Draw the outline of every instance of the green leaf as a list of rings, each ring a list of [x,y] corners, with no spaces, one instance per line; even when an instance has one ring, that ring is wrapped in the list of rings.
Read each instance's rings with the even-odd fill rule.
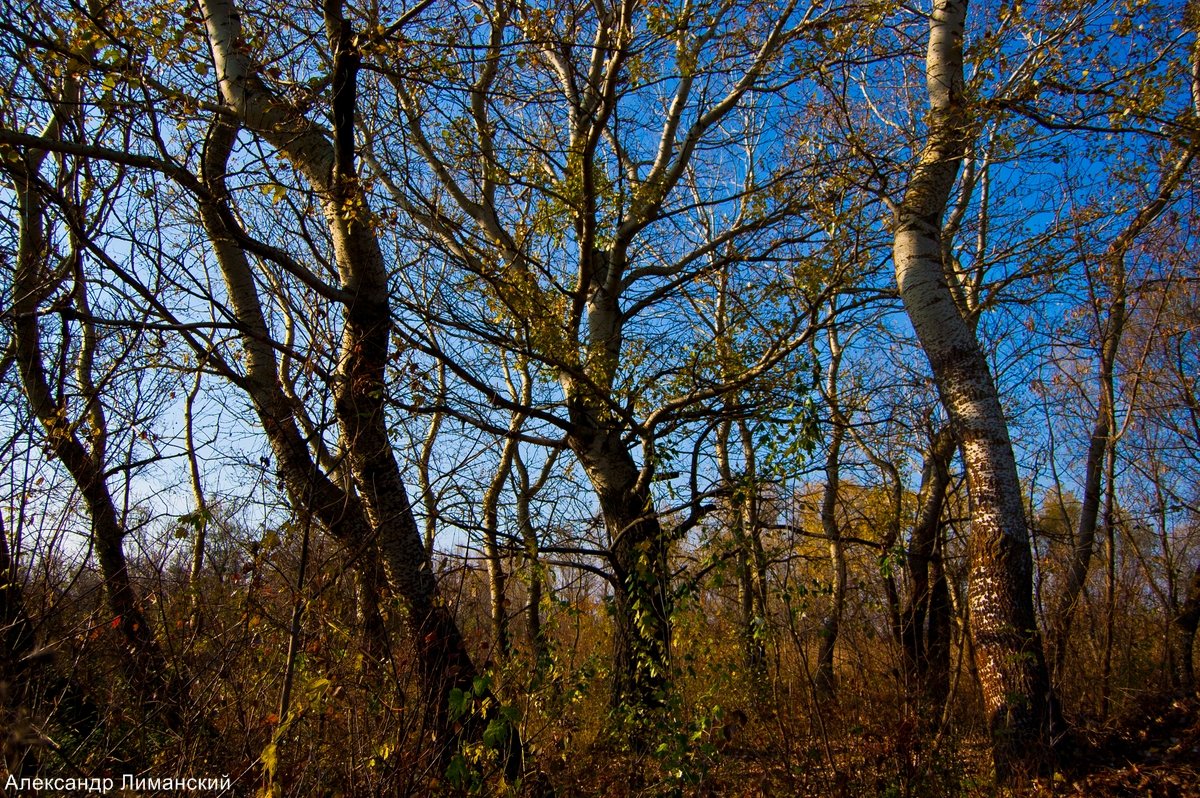
[[[456,687],[451,689],[449,696],[449,711],[451,720],[456,720],[462,717],[468,710],[472,702],[471,696],[461,689]]]
[[[467,780],[469,771],[465,760],[461,754],[456,754],[451,760],[446,771],[446,779],[457,789],[461,789],[465,784]]]
[[[506,742],[508,735],[508,723],[502,718],[495,718],[490,721],[483,734],[482,739],[485,746],[494,749],[500,749]]]

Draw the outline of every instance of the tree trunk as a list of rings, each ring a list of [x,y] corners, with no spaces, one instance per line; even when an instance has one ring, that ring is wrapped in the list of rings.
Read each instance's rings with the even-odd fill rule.
[[[821,623],[817,662],[814,674],[814,679],[818,693],[826,697],[833,697],[837,689],[834,670],[834,658],[846,593],[847,567],[845,548],[837,516],[840,481],[840,451],[845,432],[834,398],[834,413],[840,418],[833,420],[833,429],[825,464],[825,484],[820,515],[822,528],[828,544],[832,569],[831,580],[831,590],[825,615]]]
[[[1189,582],[1185,600],[1171,619],[1168,631],[1168,651],[1170,659],[1172,687],[1190,692],[1196,685],[1194,666],[1193,651],[1198,625],[1200,625],[1200,562],[1198,562]]]
[[[1048,642],[1052,657],[1052,671],[1056,684],[1061,678],[1075,606],[1087,578],[1094,548],[1104,481],[1104,465],[1117,437],[1115,371],[1126,323],[1128,295],[1126,260],[1128,252],[1137,239],[1166,208],[1188,170],[1195,154],[1189,146],[1161,176],[1157,193],[1138,212],[1109,246],[1100,261],[1101,269],[1095,277],[1088,268],[1089,279],[1098,282],[1091,289],[1096,315],[1100,318],[1098,378],[1099,400],[1085,462],[1085,478],[1079,518],[1063,587],[1049,622]]]
[[[544,569],[539,559],[539,542],[532,520],[530,505],[532,498],[549,475],[556,457],[552,454],[536,486],[531,482],[529,474],[518,448],[514,453],[513,465],[516,472],[518,485],[515,501],[515,521],[522,538],[528,574],[528,595],[525,609],[527,642],[529,646],[536,677],[540,678],[551,665],[549,643],[542,623],[541,608],[545,576]]]
[[[830,438],[824,466],[825,478],[820,515],[822,529],[828,545],[832,572],[830,596],[821,625],[817,662],[814,674],[814,682],[819,695],[832,698],[836,691],[834,660],[841,619],[844,609],[848,572],[844,542],[838,516],[839,507],[841,451],[849,423],[841,408],[839,397],[839,378],[843,349],[835,327],[828,331],[829,359],[823,397],[829,409]]]
[[[384,406],[391,326],[386,268],[374,232],[368,199],[357,179],[354,157],[356,54],[350,23],[341,17],[341,5],[333,1],[325,6],[333,56],[333,143],[297,111],[271,94],[253,72],[240,31],[240,19],[230,0],[211,0],[201,3],[223,99],[245,127],[273,145],[303,174],[320,197],[341,284],[324,290],[344,307],[344,324],[337,369],[333,377],[334,414],[357,495],[340,488],[317,466],[295,424],[295,414],[279,384],[271,340],[242,243],[248,239],[225,204],[223,178],[234,135],[218,123],[205,154],[206,177],[216,200],[201,202],[202,217],[219,258],[235,312],[243,325],[242,343],[246,351],[246,377],[235,380],[249,393],[266,434],[280,462],[280,473],[293,500],[302,502],[358,558],[369,581],[380,564],[390,589],[403,599],[433,729],[448,732],[450,691],[470,688],[477,672],[449,607],[439,597],[430,557],[419,529],[390,443]],[[520,745],[512,729],[507,759],[509,775],[515,779],[520,766]],[[461,733],[476,737],[485,719],[469,718]],[[457,735],[449,734],[443,755],[453,754]]]
[[[586,355],[582,376],[564,374],[561,378],[566,398],[569,425],[566,441],[582,465],[596,493],[609,538],[609,555],[614,577],[614,602],[612,706],[626,712],[635,722],[664,704],[669,680],[671,633],[671,601],[667,560],[669,543],[657,515],[646,475],[636,466],[624,437],[628,425],[609,404],[621,359],[624,319],[617,299],[622,268],[618,254],[596,249],[586,263]]]
[[[22,700],[21,676],[28,663],[26,658],[34,649],[35,642],[34,627],[25,609],[21,585],[15,564],[11,559],[3,512],[0,512],[0,682],[7,683],[9,692],[7,698],[9,703],[16,705]]]
[[[93,545],[100,567],[109,604],[122,645],[122,664],[133,687],[147,707],[147,719],[160,712],[167,727],[180,733],[187,727],[190,702],[185,681],[173,672],[143,611],[130,577],[123,547],[124,533],[105,478],[105,444],[108,432],[102,408],[91,384],[92,358],[96,346],[94,329],[86,322],[76,369],[80,383],[77,388],[88,402],[87,415],[90,449],[81,442],[67,407],[56,398],[43,357],[39,313],[42,303],[54,294],[63,275],[52,275],[45,262],[52,248],[45,236],[44,203],[34,188],[42,157],[30,157],[23,185],[17,187],[20,221],[17,263],[13,275],[13,339],[15,360],[28,404],[44,430],[50,451],[64,465],[83,497],[91,523]],[[87,314],[85,282],[77,262],[73,300],[86,318]],[[47,136],[57,135],[58,119],[54,120]]]
[[[1112,667],[1113,651],[1115,644],[1117,601],[1117,559],[1115,505],[1115,451],[1110,444],[1107,450],[1106,463],[1106,479],[1104,518],[1106,569],[1105,578],[1105,623],[1100,696],[1100,719],[1106,721],[1111,705]]]
[[[973,331],[956,306],[943,261],[942,221],[971,132],[963,91],[963,44],[967,7],[965,0],[934,0],[926,64],[927,86],[931,105],[927,120],[928,135],[895,218],[894,256],[899,290],[909,317],[928,359],[943,402],[961,445],[972,504],[969,594],[972,629],[998,782],[1011,785],[1048,767],[1052,752],[1051,725],[1055,710],[1032,604],[1032,562],[1021,490],[1007,426],[988,364]]]
[[[766,655],[762,627],[765,622],[765,563],[762,555],[755,461],[753,441],[744,422],[737,424],[745,463],[745,473],[738,477],[734,475],[729,455],[729,437],[733,427],[733,422],[724,422],[718,428],[716,446],[719,475],[730,494],[729,521],[736,548],[736,566],[740,630],[745,664],[756,692],[766,677]]]
[[[638,488],[640,474],[617,430],[606,430],[588,436],[584,424],[577,423],[568,440],[585,469],[597,494],[610,541],[609,549],[614,578],[613,667],[611,705],[630,713],[635,720],[643,713],[663,706],[669,678],[671,634],[670,625],[671,603],[667,581],[667,555],[669,547],[647,490]]]
[[[494,655],[498,660],[508,658],[511,653],[511,644],[509,635],[506,588],[507,575],[504,568],[499,540],[499,502],[502,491],[511,471],[517,443],[515,437],[510,437],[503,446],[500,461],[483,498],[483,520],[484,552],[488,573],[490,616],[493,637]],[[510,424],[510,433],[515,435],[524,419],[517,413]]]
[[[0,755],[7,771],[18,777],[34,775],[38,764],[38,738],[29,725],[30,706],[35,692],[33,668],[38,666],[30,657],[35,647],[34,626],[25,610],[23,596],[15,564],[11,559],[3,515],[0,511],[0,728],[5,729],[5,739],[0,740]]]
[[[918,497],[919,507],[910,538],[907,555],[908,599],[901,619],[901,637],[908,680],[933,702],[940,703],[948,691],[949,668],[949,627],[951,620],[948,591],[941,559],[942,528],[941,517],[950,481],[949,466],[957,443],[951,430],[945,427],[935,435],[930,450],[926,455]]]

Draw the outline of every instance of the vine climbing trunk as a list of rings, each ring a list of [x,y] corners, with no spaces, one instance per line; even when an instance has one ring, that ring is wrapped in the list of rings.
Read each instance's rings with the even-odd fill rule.
[[[613,674],[611,704],[636,716],[663,705],[668,676],[671,637],[670,620],[671,604],[667,579],[667,542],[648,491],[639,487],[639,471],[616,431],[591,432],[587,426],[578,425],[568,439],[585,468],[597,494],[610,541],[609,549],[614,578]]]

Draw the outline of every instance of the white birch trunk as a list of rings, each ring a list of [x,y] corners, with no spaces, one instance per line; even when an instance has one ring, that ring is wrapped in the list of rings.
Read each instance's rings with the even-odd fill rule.
[[[955,303],[943,260],[941,224],[972,131],[963,96],[963,45],[967,0],[935,0],[927,52],[928,134],[895,220],[894,257],[898,285],[905,308],[931,365],[940,396],[959,439],[965,463],[972,506],[971,519],[969,599],[973,637],[998,781],[1010,784],[1047,766],[1051,752],[1051,721],[1055,712],[1032,603],[1032,562],[1021,491],[1004,413],[985,357],[972,330]]]

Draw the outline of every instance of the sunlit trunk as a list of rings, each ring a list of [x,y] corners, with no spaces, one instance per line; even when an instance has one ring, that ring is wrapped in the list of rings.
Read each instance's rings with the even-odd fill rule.
[[[825,484],[820,515],[822,528],[828,546],[831,568],[831,590],[824,616],[821,623],[817,662],[814,674],[814,679],[818,692],[826,696],[834,696],[836,689],[834,659],[846,594],[847,566],[845,547],[837,517],[840,480],[840,451],[845,432],[844,425],[835,419],[825,463]]]
[[[1032,561],[1021,491],[1007,425],[987,360],[972,330],[956,305],[943,262],[941,224],[972,129],[963,94],[963,52],[967,3],[963,0],[936,0],[931,18],[926,70],[930,107],[927,117],[927,136],[895,220],[894,257],[899,290],[909,317],[928,358],[943,403],[961,445],[971,501],[969,601],[974,642],[998,782],[1010,784],[1047,767],[1052,753],[1051,726],[1054,705],[1032,603]]]

